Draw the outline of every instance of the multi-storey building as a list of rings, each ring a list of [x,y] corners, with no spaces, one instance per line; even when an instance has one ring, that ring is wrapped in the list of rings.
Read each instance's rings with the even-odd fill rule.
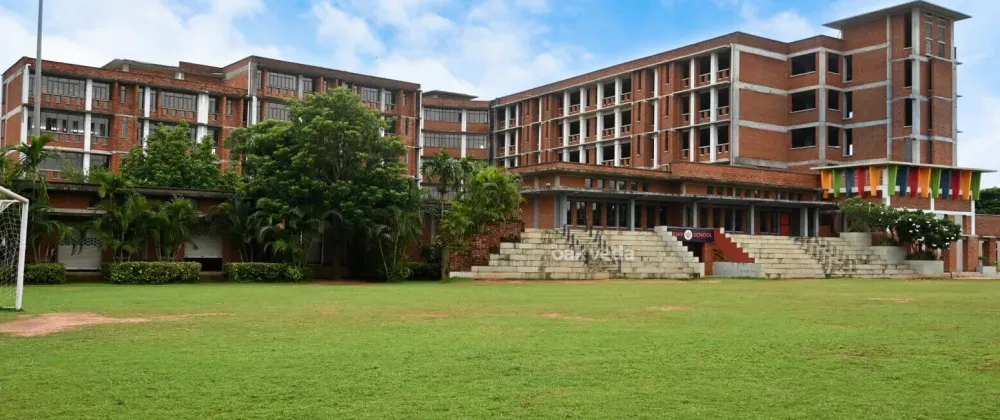
[[[420,137],[421,161],[444,151],[451,157],[462,158],[466,157],[486,161],[489,157],[488,137],[489,133],[489,101],[475,100],[475,96],[435,90],[422,93],[421,124]],[[433,183],[434,180],[424,178],[424,183]]]

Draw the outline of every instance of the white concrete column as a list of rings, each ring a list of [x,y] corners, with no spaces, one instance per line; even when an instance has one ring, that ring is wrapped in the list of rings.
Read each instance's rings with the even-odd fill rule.
[[[659,164],[659,149],[660,151],[659,142],[659,134],[655,132],[652,136],[653,157],[652,164],[653,169],[658,168]]]
[[[587,159],[586,153],[587,153],[585,148],[582,144],[578,149],[579,152],[578,163],[586,163],[586,157]]]
[[[381,88],[379,88],[378,94],[378,98],[379,104],[378,102],[379,111],[384,113],[386,110],[385,89]],[[301,78],[300,80],[300,96],[301,94]]]
[[[691,92],[689,95],[689,126],[695,125],[698,115],[698,111],[696,107],[696,92]]]
[[[710,64],[710,83],[713,84],[717,83],[718,65],[718,53],[714,51],[711,55]]]
[[[565,116],[569,115],[569,107],[570,95],[569,91],[564,91],[563,94],[563,104],[562,102],[563,107],[563,111],[562,115]]]
[[[569,123],[568,119],[563,119],[562,124],[563,129],[562,136],[562,143],[563,149],[562,151],[563,157],[562,161],[569,161],[569,152],[568,148],[569,144]],[[563,108],[566,109],[566,107]]]
[[[688,130],[689,154],[689,161],[693,162],[696,161],[697,150],[696,146],[695,135],[696,130],[692,129]]]
[[[696,66],[696,60],[693,58],[689,60],[689,78],[690,88],[694,88],[697,84],[698,76]],[[692,107],[692,111],[694,111],[693,109]]]
[[[468,120],[467,110],[463,109],[461,111],[461,146],[460,153],[461,157],[467,157],[467,136],[466,132],[467,128],[467,118]]]
[[[715,86],[710,89],[710,121],[713,123],[717,122],[718,118],[718,90]]]
[[[615,78],[615,91],[614,104],[618,106],[621,102],[622,88],[622,80],[619,76],[618,78]]]
[[[622,115],[620,108],[616,108],[614,111],[615,122],[614,131],[614,138],[618,138],[621,137]]]
[[[585,118],[581,115],[579,118],[579,127],[580,143],[581,145],[586,142],[587,132],[588,127],[587,126]]]
[[[602,82],[598,82],[596,90],[596,103],[597,109],[599,109],[603,108],[604,87],[604,83]]]
[[[653,77],[653,97],[656,98],[659,96],[659,68],[657,67],[658,68],[654,68]],[[655,112],[654,115],[656,115]]]
[[[600,165],[604,164],[603,163],[604,158],[603,153],[603,145],[601,144],[597,144],[595,151],[596,158],[595,156],[596,161],[595,164]]]
[[[718,133],[718,126],[713,123],[710,127],[710,162],[715,162],[717,159]]]
[[[200,144],[201,143],[203,138],[208,134],[208,130],[206,126],[202,125],[200,125],[196,127],[196,136],[195,140],[196,144]],[[217,144],[216,147],[218,146]]]
[[[588,98],[587,91],[588,90],[584,87],[579,88],[580,100],[580,112],[582,112],[586,110],[586,102]]]
[[[629,204],[629,230],[634,232],[635,228],[635,222],[636,218],[635,209],[635,199],[630,199]]]
[[[754,236],[755,232],[755,218],[756,214],[755,209],[755,205],[751,204],[749,208],[749,234]]]
[[[520,109],[521,105],[520,102],[516,104],[515,105],[515,113],[514,117],[515,121],[515,126],[519,126],[521,124],[520,119]],[[464,118],[464,114],[463,116],[463,123],[465,122]],[[463,112],[464,113],[464,109]]]
[[[692,216],[691,225],[690,227],[699,227],[699,217],[698,204],[699,203],[696,202],[692,203],[692,213],[691,211]]]
[[[809,237],[808,209],[807,208],[802,208],[800,211],[800,237]]]
[[[519,136],[519,130],[514,130],[513,139],[514,152],[515,154],[514,163],[515,167],[519,165],[519,157],[520,153],[519,146],[520,141]]]
[[[596,117],[596,141],[599,142],[603,139],[603,132],[604,128],[603,125],[603,115],[601,112],[597,112]]]
[[[622,152],[621,147],[621,139],[614,139],[614,154],[615,152],[614,161],[614,167],[621,167]]]
[[[82,171],[85,175],[89,174],[89,170],[91,157],[90,154],[92,138],[91,128],[92,124],[92,113],[91,115],[93,99],[93,79],[87,79],[85,87],[85,109],[84,134],[83,147],[84,145],[83,166]]]
[[[297,96],[300,101],[304,99],[304,77],[301,75],[297,75]],[[379,99],[384,103],[384,93],[380,91],[380,95],[383,95],[383,97]],[[384,111],[384,106],[383,109]]]

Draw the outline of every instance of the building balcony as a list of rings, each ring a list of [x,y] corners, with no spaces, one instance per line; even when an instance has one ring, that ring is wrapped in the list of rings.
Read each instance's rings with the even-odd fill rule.
[[[730,150],[729,148],[729,144],[728,143],[726,144],[720,144],[716,146],[716,151],[717,155],[728,154]]]
[[[717,108],[717,118],[720,119],[724,119],[722,118],[728,119],[730,115],[730,107],[728,106],[722,106]]]
[[[515,119],[510,119],[508,122],[508,126],[511,127],[516,127],[517,125],[517,120]]]
[[[92,110],[109,110],[111,105],[110,106],[110,101],[106,100],[93,99],[92,102]]]
[[[580,112],[581,107],[580,104],[576,104],[574,105],[570,105],[569,109],[569,113],[571,114],[575,114]]]
[[[502,130],[506,128],[505,121],[500,120],[502,121],[497,121],[497,129]]]
[[[729,81],[730,77],[730,69],[721,69],[717,71],[717,82],[722,82]]]
[[[706,122],[710,121],[711,117],[711,111],[710,109],[707,109],[703,110],[699,110],[698,113],[698,119],[699,123]]]
[[[625,157],[627,158],[621,158],[620,161],[620,166],[623,167],[631,167],[631,158],[629,157]]]
[[[601,165],[604,166],[614,166],[614,159],[609,159],[611,160],[605,160],[601,162]]]
[[[698,156],[701,157],[705,157],[710,155],[711,147],[712,146],[702,146],[698,147]]]
[[[396,110],[396,106],[397,105],[389,103],[391,104],[386,104],[386,107],[385,112],[395,112]]]
[[[94,145],[109,145],[110,141],[110,137],[102,136],[92,135],[91,139],[91,143]]]
[[[580,143],[581,138],[580,134],[570,134],[568,140],[568,144],[571,145],[576,145]]]
[[[699,86],[704,85],[710,84],[711,82],[711,73],[708,73],[704,74],[700,74],[698,80]]]
[[[629,124],[630,125],[625,125],[621,126],[621,135],[630,135],[631,133],[631,125]]]
[[[612,97],[608,97],[602,98],[602,107],[606,107],[615,105],[615,100],[614,96],[610,96]]]
[[[516,155],[516,147],[515,145],[511,145],[503,148],[503,155],[506,156],[512,156]]]
[[[621,102],[625,103],[626,102],[630,102],[631,100],[631,92],[626,92],[621,95]]]
[[[614,137],[615,132],[614,128],[606,128],[602,130],[602,137],[605,138],[609,138]]]
[[[686,160],[690,159],[690,150],[688,149],[682,149],[681,153],[682,157],[682,159]]]
[[[561,116],[565,115],[564,111],[564,107],[561,107],[561,106],[557,108],[557,116]]]
[[[682,89],[686,89],[691,87],[690,78],[683,78],[682,81]]]
[[[682,123],[686,124],[690,124],[691,120],[690,115],[689,113],[683,113],[682,116]]]

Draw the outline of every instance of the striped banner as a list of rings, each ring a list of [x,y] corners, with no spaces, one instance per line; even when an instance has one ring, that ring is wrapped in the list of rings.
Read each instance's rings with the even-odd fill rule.
[[[953,199],[960,199],[961,179],[962,178],[961,173],[962,171],[958,170],[952,170],[951,183],[950,187],[952,191],[951,195]]]
[[[829,197],[830,191],[832,188],[832,171],[828,170],[821,170],[821,187],[823,190],[823,194],[824,198]]]
[[[946,199],[950,198],[951,194],[951,183],[953,171],[949,169],[943,169],[941,175],[941,196]]]
[[[910,190],[909,196],[913,197],[917,197],[918,193],[919,181],[919,168],[914,167],[910,167],[908,170],[908,186]]]
[[[871,166],[868,168],[868,172],[870,180],[871,192],[871,196],[877,196],[877,189],[881,184],[881,178],[882,172],[881,168],[875,166]]]
[[[904,166],[900,167],[897,173],[897,182],[899,190],[899,196],[906,196],[909,177],[909,167]]]
[[[918,183],[920,187],[920,196],[924,198],[928,198],[930,191],[931,172],[931,168],[927,167],[919,167]]]
[[[891,165],[887,167],[888,171],[888,180],[887,178],[888,189],[887,194],[891,196],[896,194],[898,179],[898,165]]]
[[[867,168],[863,167],[856,168],[857,173],[856,178],[856,182],[858,191],[858,195],[863,197],[865,194],[865,189],[866,183],[868,176],[867,172]]]
[[[979,200],[980,193],[981,175],[983,175],[979,172],[973,172],[971,182],[972,200]]]
[[[962,196],[961,194],[962,199],[967,200],[971,200],[971,177],[972,173],[969,171],[962,171],[961,182]]]
[[[855,168],[844,168],[844,181],[846,192],[846,197],[851,197],[853,189],[855,185],[856,172]]]
[[[833,172],[833,182],[832,180],[833,197],[837,198],[839,195],[843,179],[843,171],[839,169],[834,169]]]
[[[933,168],[931,172],[930,181],[929,192],[931,197],[935,198],[939,197],[940,193],[940,186],[942,170],[939,168]]]

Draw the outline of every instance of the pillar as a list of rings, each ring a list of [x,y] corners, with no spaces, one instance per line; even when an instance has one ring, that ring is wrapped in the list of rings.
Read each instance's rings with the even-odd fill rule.
[[[805,237],[810,236],[808,226],[809,226],[808,219],[808,208],[801,208],[799,214],[800,212],[800,236]]]
[[[751,204],[749,210],[749,224],[748,222],[749,230],[749,234],[753,236],[756,232],[755,225],[756,216],[755,218],[755,205]]]
[[[819,227],[820,223],[820,208],[814,208],[812,214],[813,212],[812,232],[812,236],[816,236],[816,237],[820,236],[820,231]]]
[[[695,203],[692,203],[691,222],[691,227],[699,227],[699,211],[697,202],[693,202]]]
[[[994,237],[984,238],[985,243],[984,248],[984,255],[991,261],[993,266],[997,265],[998,253],[997,255],[998,247],[998,238]]]
[[[629,204],[629,230],[634,231],[635,229],[635,199],[630,199]]]
[[[980,244],[979,238],[976,236],[968,236],[963,238],[963,249],[962,253],[963,259],[963,271],[970,272],[976,271],[979,262]]]

